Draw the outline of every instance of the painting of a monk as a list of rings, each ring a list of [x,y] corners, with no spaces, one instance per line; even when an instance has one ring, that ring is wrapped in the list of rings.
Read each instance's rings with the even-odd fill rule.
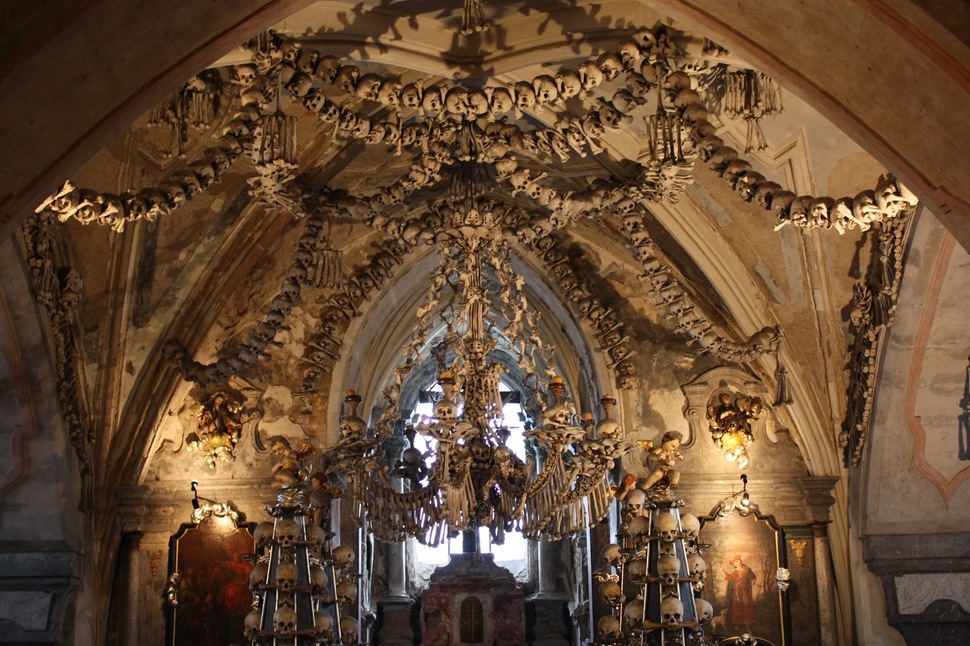
[[[742,632],[751,632],[751,626],[755,621],[755,612],[753,587],[756,577],[753,571],[743,561],[741,555],[735,555],[730,562],[734,569],[724,573],[727,581],[728,623]]]

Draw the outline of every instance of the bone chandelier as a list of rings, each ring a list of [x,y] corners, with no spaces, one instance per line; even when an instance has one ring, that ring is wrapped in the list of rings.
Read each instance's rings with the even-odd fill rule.
[[[437,212],[444,222],[436,242],[440,264],[432,276],[427,300],[417,311],[419,323],[404,351],[404,362],[395,372],[395,382],[385,393],[391,401],[372,438],[366,438],[366,424],[355,412],[361,400],[352,390],[345,400],[351,409],[341,420],[339,443],[327,453],[331,470],[344,473],[354,483],[354,516],[384,542],[399,542],[412,535],[434,546],[452,532],[487,526],[494,542],[502,542],[505,531],[520,531],[529,538],[553,540],[587,528],[606,515],[612,495],[607,472],[634,445],[622,439],[619,424],[609,416],[615,399],[604,397],[605,417],[594,427],[591,416],[581,420],[566,396],[563,380],[553,376],[547,385],[551,398],[541,414],[541,424],[524,435],[536,444],[541,463],[523,461],[506,446],[508,430],[503,424],[500,382],[504,369],[492,356],[501,338],[517,356],[518,368],[527,376],[528,397],[535,397],[547,380],[539,377],[539,362],[546,363],[553,353],[538,337],[536,312],[527,306],[521,277],[512,272],[508,243],[494,234],[495,223],[490,202],[467,195],[456,195]],[[393,469],[386,467],[385,443],[395,432],[400,386],[414,370],[436,320],[444,322],[443,340],[432,349],[440,364],[450,359],[450,369],[442,370],[439,379],[444,395],[434,406],[433,416],[422,418],[407,434],[411,443]],[[412,443],[416,432],[434,440],[427,456]],[[486,270],[495,280],[486,280]]]

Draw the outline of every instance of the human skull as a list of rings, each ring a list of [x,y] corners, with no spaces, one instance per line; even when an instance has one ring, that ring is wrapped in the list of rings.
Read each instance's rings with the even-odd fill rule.
[[[738,152],[734,149],[728,146],[721,146],[713,151],[708,161],[708,167],[718,175],[722,175],[728,164],[738,158]]]
[[[789,216],[789,209],[796,197],[793,192],[784,190],[774,192],[771,202],[770,212],[776,217],[780,219],[787,219]]]
[[[619,110],[611,104],[602,99],[598,110],[598,114],[600,121],[605,128],[615,131],[619,129],[622,120],[624,116]]]
[[[236,80],[240,86],[247,88],[251,86],[255,83],[258,74],[256,66],[249,64],[235,66]]]
[[[602,616],[597,625],[597,631],[601,640],[606,641],[618,638],[621,633],[621,625],[619,619],[613,615]]]
[[[788,216],[791,221],[798,223],[802,223],[806,222],[809,216],[811,207],[813,200],[812,196],[804,195],[796,198],[791,204],[788,211]]]
[[[354,562],[356,555],[354,551],[350,546],[342,545],[333,549],[332,555],[336,566],[339,570],[347,567]]]
[[[684,609],[683,604],[679,599],[673,598],[666,598],[661,604],[661,622],[669,626],[676,626],[682,622]]]
[[[315,565],[310,568],[309,575],[310,580],[314,593],[319,594],[325,592],[329,581],[325,568]]]
[[[341,111],[337,124],[338,129],[348,133],[352,132],[357,125],[358,117],[351,109],[346,109]]]
[[[734,159],[725,166],[722,175],[723,179],[728,182],[731,188],[735,188],[738,180],[744,172],[751,170],[751,166],[749,162],[741,159]]]
[[[442,422],[447,423],[453,422],[457,420],[455,402],[448,398],[444,398],[435,403],[434,408],[434,416]]]
[[[671,543],[676,539],[678,531],[678,523],[676,518],[669,512],[661,512],[656,515],[655,524],[656,533],[660,540],[667,543]]]
[[[360,73],[358,67],[351,65],[340,66],[334,79],[333,83],[347,94],[356,94],[356,86]]]
[[[657,564],[659,577],[662,583],[669,586],[675,585],[680,575],[680,570],[681,564],[679,559],[675,556],[671,554],[667,554],[660,557]]]
[[[357,597],[357,586],[349,581],[342,581],[337,584],[335,591],[337,600],[343,603],[351,603],[356,601]]]
[[[778,183],[770,181],[766,181],[757,185],[754,194],[754,199],[757,204],[766,210],[770,208],[774,194],[782,189]]]
[[[554,78],[548,75],[539,75],[533,81],[533,86],[537,102],[541,105],[553,103],[559,98],[559,91]]]
[[[700,521],[694,514],[686,512],[680,515],[681,528],[686,540],[697,541],[700,529]]]
[[[326,539],[326,532],[319,526],[311,522],[306,528],[306,543],[314,547],[318,550],[322,546]]]
[[[563,70],[555,75],[555,79],[560,99],[565,100],[578,95],[582,90],[582,83],[578,74],[572,70]]]
[[[340,618],[340,628],[343,639],[346,643],[356,643],[359,629],[358,622],[354,617],[344,617]]]
[[[467,103],[468,109],[467,118],[474,119],[484,116],[489,113],[490,106],[488,97],[483,89],[475,88],[467,90]]]
[[[314,74],[320,55],[319,51],[313,49],[305,48],[300,52],[296,65],[299,70],[307,74]]]
[[[683,121],[690,124],[694,124],[694,132],[701,138],[709,134],[713,134],[714,128],[707,120],[709,113],[706,107],[701,102],[695,102],[685,106],[680,114]],[[698,132],[698,128],[701,128],[703,134]]]
[[[366,73],[358,78],[355,88],[355,94],[360,98],[374,101],[378,100],[380,90],[383,80],[381,77],[373,73]]]
[[[633,489],[627,493],[625,500],[625,506],[632,516],[637,517],[645,515],[647,498],[645,493],[639,489]]]
[[[427,88],[424,92],[421,105],[423,110],[427,116],[436,117],[441,111],[443,107],[443,102],[444,88],[436,86],[435,87]]]
[[[282,634],[291,634],[297,631],[297,616],[295,611],[291,608],[287,606],[281,606],[275,611],[273,620],[274,626],[274,632]]]
[[[741,198],[746,201],[750,201],[754,198],[757,187],[760,183],[764,183],[765,179],[763,175],[753,170],[747,170],[739,176],[735,185],[735,189]]]
[[[257,551],[259,552],[269,545],[274,536],[274,523],[271,521],[263,521],[257,525],[253,532],[257,547]]]
[[[329,55],[321,57],[316,64],[314,72],[315,76],[327,83],[333,83],[336,77],[337,73],[341,67],[341,60],[335,56]]]
[[[642,600],[637,599],[628,603],[623,610],[624,625],[628,628],[633,628],[641,625],[643,621],[644,611],[644,605]]]
[[[622,554],[620,545],[613,543],[609,543],[601,550],[601,556],[604,563],[613,566],[619,566],[622,561]]]
[[[605,52],[598,57],[597,61],[597,65],[602,72],[606,80],[610,81],[616,78],[623,69],[624,65],[620,56],[612,52]]]
[[[250,589],[257,590],[265,583],[268,573],[268,563],[257,563],[250,572],[249,579]]]
[[[319,113],[320,118],[325,122],[330,123],[336,122],[340,118],[341,112],[340,106],[331,100],[329,99],[325,99]]]
[[[467,89],[457,86],[449,89],[445,96],[444,103],[446,111],[451,115],[456,117],[463,118],[468,113],[467,94]]]
[[[313,82],[311,77],[307,74],[303,72],[298,72],[293,75],[287,83],[286,88],[295,96],[301,98],[306,96],[313,89]]]
[[[288,593],[293,591],[297,585],[298,573],[297,566],[293,563],[282,563],[277,567],[276,586],[281,592]]]
[[[514,106],[514,102],[511,93],[504,87],[497,87],[495,88],[488,88],[486,91],[489,98],[489,113],[496,119],[512,110]]]
[[[584,61],[577,68],[581,84],[581,94],[587,94],[602,83],[604,79],[604,74],[594,61]]]
[[[314,613],[314,621],[313,628],[315,633],[321,641],[328,642],[333,639],[334,625],[334,621],[332,616],[326,612],[318,611]]]
[[[691,576],[696,577],[697,581],[703,581],[706,577],[707,565],[705,560],[698,554],[691,554],[687,556],[687,565]]]
[[[632,561],[628,562],[626,569],[626,573],[632,582],[642,582],[647,574],[647,559],[637,559]]]
[[[534,107],[536,102],[536,94],[535,90],[531,84],[525,81],[519,81],[513,85],[515,104],[519,110],[528,110]]]
[[[287,548],[294,546],[299,537],[299,526],[295,520],[289,519],[281,519],[276,526],[276,540],[282,547]]]
[[[401,89],[401,105],[407,108],[418,108],[421,106],[423,97],[423,89],[420,84],[408,83]]]
[[[810,220],[815,226],[829,228],[831,221],[831,213],[835,206],[835,202],[832,198],[826,197],[818,197],[810,204]]]
[[[254,609],[245,616],[244,623],[244,636],[248,639],[252,639],[260,628],[262,613],[261,609]]]
[[[702,624],[706,624],[713,619],[714,613],[712,604],[706,600],[699,598],[695,598],[695,611],[698,621]]]
[[[617,47],[617,51],[624,68],[628,70],[633,69],[642,56],[639,46],[632,40],[624,40],[619,43]]]
[[[613,605],[619,602],[622,592],[620,585],[616,582],[612,581],[607,581],[601,584],[600,591],[601,595],[606,603]]]
[[[627,528],[627,532],[631,538],[637,539],[644,536],[648,535],[649,529],[649,518],[645,516],[637,516],[631,520]]]

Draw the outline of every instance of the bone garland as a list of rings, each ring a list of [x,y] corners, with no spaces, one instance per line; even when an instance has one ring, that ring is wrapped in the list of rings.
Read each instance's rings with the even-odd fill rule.
[[[323,239],[323,221],[319,214],[306,219],[303,233],[298,240],[291,265],[279,292],[271,301],[269,310],[250,332],[248,340],[234,354],[225,356],[210,364],[203,364],[190,359],[188,352],[179,342],[172,340],[166,342],[164,350],[166,356],[177,368],[184,379],[204,385],[224,382],[234,375],[256,364],[259,358],[266,355],[270,345],[282,346],[275,338],[280,331],[290,329],[285,324],[285,320],[295,304],[300,301],[302,286],[311,284],[311,274],[317,267],[316,252]]]
[[[60,243],[55,236],[51,214],[41,213],[25,221],[21,229],[30,273],[31,291],[46,313],[49,320],[54,350],[58,400],[66,429],[77,459],[82,481],[81,505],[84,510],[90,509],[92,502],[93,472],[92,452],[95,437],[84,398],[84,390],[79,379],[79,345],[74,331],[77,305],[81,297],[83,282],[78,271],[61,263]]]
[[[310,365],[303,372],[302,392],[308,394],[318,392],[317,383],[321,375],[327,372],[339,356],[344,333],[351,320],[358,315],[360,305],[371,293],[380,288],[392,272],[395,265],[401,264],[404,256],[411,252],[411,248],[398,239],[390,239],[385,241],[363,266],[356,270],[346,282],[344,289],[331,297],[320,313],[318,323],[312,334],[308,335],[303,360]]]
[[[837,442],[843,451],[843,461],[846,467],[859,465],[869,433],[878,357],[885,330],[889,327],[896,307],[903,266],[902,258],[909,220],[897,220],[876,225],[870,263],[865,280],[855,286],[850,319],[850,329],[855,335],[850,350],[850,381],[847,387],[847,408]]]
[[[146,187],[137,192],[126,192],[119,196],[78,188],[69,180],[35,209],[35,213],[50,212],[63,222],[73,218],[83,224],[95,223],[108,226],[121,233],[126,223],[142,219],[151,221],[169,213],[217,182],[251,142],[251,132],[260,119],[259,112],[245,108],[228,124],[224,133],[217,141],[217,146],[206,149],[202,156],[155,187]]]
[[[570,302],[587,321],[599,340],[609,366],[617,372],[617,387],[624,389],[632,389],[637,387],[635,364],[630,360],[635,354],[630,338],[624,334],[623,323],[611,308],[606,307],[598,297],[599,290],[587,287],[576,273],[568,259],[568,255],[564,244],[553,235],[545,235],[528,244],[543,261],[562,291],[565,302]]]
[[[878,223],[907,218],[918,203],[916,196],[903,184],[889,174],[880,176],[875,189],[863,191],[853,198],[845,197],[834,199],[829,197],[797,196],[752,169],[751,164],[739,158],[736,150],[725,145],[720,137],[710,133],[706,120],[699,119],[695,124],[694,133],[700,156],[714,173],[720,176],[746,201],[753,201],[776,216],[779,222],[774,229],[778,230],[789,224],[806,229],[834,229],[841,234],[856,228],[865,231]]]
[[[669,31],[664,25],[651,29],[642,29],[620,45],[617,52],[605,52],[578,65],[576,69],[564,69],[554,76],[540,75],[531,81],[523,81],[493,88],[469,89],[457,84],[439,84],[425,89],[419,81],[402,86],[399,81],[372,73],[362,74],[355,65],[345,64],[337,57],[304,47],[295,39],[282,40],[278,35],[271,33],[265,48],[249,43],[256,65],[237,66],[237,76],[246,87],[259,87],[258,74],[277,76],[287,91],[299,98],[320,96],[313,88],[313,78],[339,88],[349,95],[393,106],[417,110],[421,115],[433,118],[446,113],[458,117],[473,120],[488,113],[497,118],[512,112],[516,118],[521,117],[522,111],[554,105],[558,107],[573,96],[584,98],[604,82],[614,80],[624,71],[640,80],[628,81],[641,97],[673,64],[680,52]],[[638,69],[637,65],[642,58],[645,64]]]
[[[665,261],[658,256],[658,249],[648,234],[641,214],[635,211],[635,205],[627,210],[620,227],[630,238],[634,254],[641,261],[644,272],[639,278],[647,280],[652,287],[648,292],[660,306],[666,306],[666,315],[676,322],[676,331],[686,334],[706,352],[725,360],[736,361],[749,360],[761,355],[776,352],[781,338],[780,330],[776,327],[767,327],[759,331],[741,344],[728,340],[716,332],[713,324],[671,274],[671,270]]]

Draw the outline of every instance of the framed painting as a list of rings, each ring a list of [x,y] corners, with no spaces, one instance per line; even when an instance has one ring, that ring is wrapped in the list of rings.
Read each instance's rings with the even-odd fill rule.
[[[759,515],[756,510],[744,515],[734,510],[723,516],[715,513],[701,520],[700,542],[711,546],[703,555],[707,563],[708,574],[701,597],[712,603],[714,611],[714,635],[729,638],[746,633],[758,638],[760,645],[787,646],[792,644],[790,615],[787,596],[777,587],[776,574],[778,567],[787,567],[786,562],[784,533],[771,517]]]
[[[256,551],[252,524],[238,524],[238,515],[225,505],[220,505],[222,513],[193,513],[193,522],[184,524],[170,540],[169,559],[169,578],[166,595],[169,607],[166,642],[167,646],[227,646],[246,643],[243,633],[244,620],[251,607],[252,598],[248,580],[252,567],[243,557]]]

